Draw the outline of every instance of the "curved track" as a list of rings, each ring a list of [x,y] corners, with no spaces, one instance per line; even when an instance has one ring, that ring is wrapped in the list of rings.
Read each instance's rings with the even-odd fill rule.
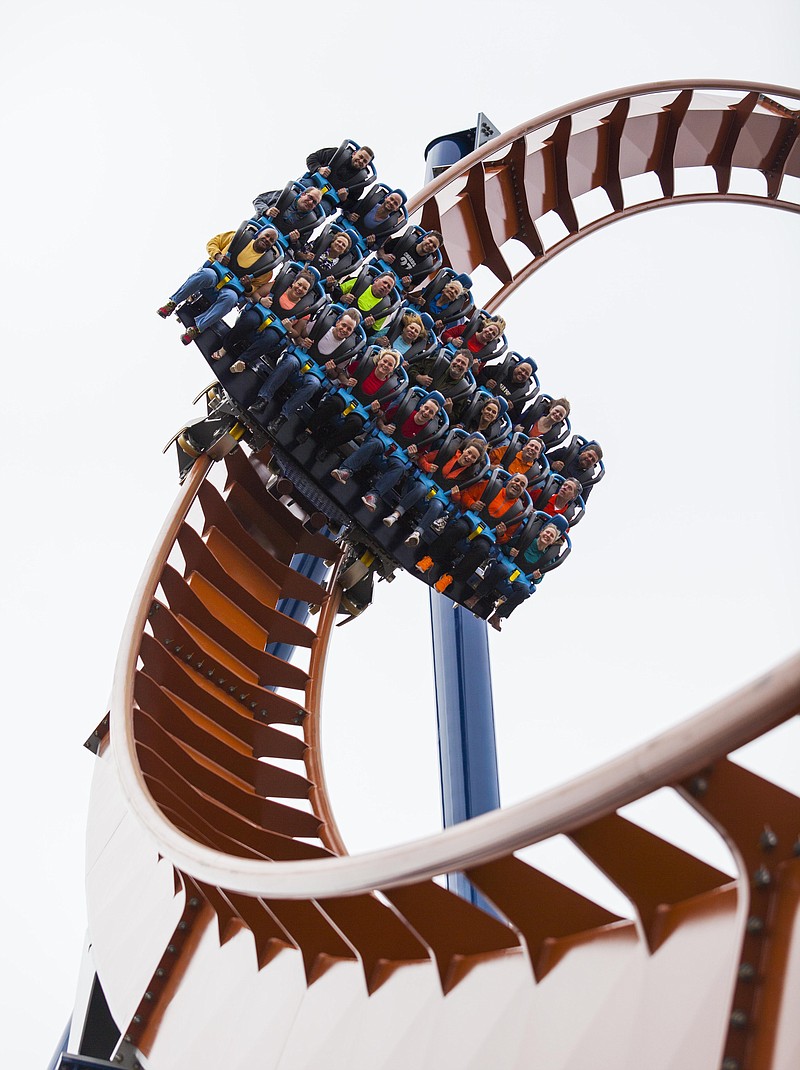
[[[201,961],[217,962],[214,956],[243,929],[251,934],[259,974],[286,948],[300,952],[308,985],[341,964],[361,971],[370,995],[403,967],[430,964],[445,994],[474,984],[503,994],[507,976],[519,987],[520,963],[530,985],[561,972],[594,1050],[607,1050],[609,1066],[717,1066],[723,1049],[731,1067],[780,1067],[779,1052],[800,1050],[800,1027],[782,1013],[782,989],[793,977],[788,947],[797,912],[800,860],[792,849],[800,829],[800,800],[728,761],[728,753],[800,711],[800,657],[733,698],[570,785],[419,842],[357,858],[345,858],[325,789],[318,739],[322,671],[336,608],[333,574],[326,590],[290,569],[296,552],[338,561],[339,549],[313,529],[301,506],[266,489],[268,455],[247,457],[240,448],[228,457],[224,492],[207,479],[211,462],[199,458],[164,526],[138,589],[122,643],[113,692],[110,747],[102,750],[103,781],[92,807],[102,809],[113,795],[149,846],[175,868],[165,922],[123,980],[112,916],[102,913],[96,865],[89,877],[90,925],[109,1004],[129,1039],[159,1067],[174,1065],[175,1030]],[[675,84],[637,87],[579,103],[518,127],[449,169],[410,202],[426,226],[442,230],[450,263],[460,271],[487,266],[501,285],[486,306],[492,308],[571,242],[629,214],[699,199],[746,201],[798,211],[786,180],[800,178],[797,91],[771,86]],[[616,809],[662,786],[673,787],[723,833],[740,867],[735,880],[620,817]],[[569,972],[594,980],[619,970],[614,999],[623,1000],[625,955],[633,954],[651,1015],[660,999],[673,1001],[678,1030],[632,1027],[645,1050],[609,1039]],[[620,919],[520,860],[514,851],[564,832],[628,895],[634,919]],[[462,870],[498,911],[493,918],[443,890],[433,877]],[[321,605],[314,631],[283,616],[274,606],[285,596]],[[275,640],[309,650],[307,668],[288,664],[263,652]],[[575,1047],[554,1043],[539,1050],[549,1066],[579,1066]],[[763,174],[764,194],[735,192],[737,168]],[[625,200],[640,175],[655,176],[661,195]],[[717,191],[690,192],[697,167],[712,168]],[[513,272],[504,253],[514,240],[530,257]],[[120,876],[116,895],[124,902],[131,880]],[[503,1008],[486,1008],[487,1030]],[[777,835],[776,845],[762,835],[765,824]],[[213,917],[219,941],[208,941]],[[300,739],[287,725],[303,725]]]

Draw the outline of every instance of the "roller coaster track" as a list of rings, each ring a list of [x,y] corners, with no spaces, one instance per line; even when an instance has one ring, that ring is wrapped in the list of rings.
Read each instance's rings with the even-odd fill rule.
[[[800,1053],[800,1019],[789,1010],[800,989],[796,931],[800,896],[800,799],[729,760],[730,753],[800,712],[800,656],[679,727],[564,786],[414,843],[348,857],[326,792],[319,740],[323,668],[337,608],[336,571],[342,550],[312,526],[316,518],[269,477],[269,449],[250,455],[238,448],[224,459],[225,487],[216,488],[209,457],[198,458],[164,524],[137,590],[120,648],[109,719],[93,737],[99,755],[89,822],[87,882],[92,953],[108,1004],[128,1046],[155,1068],[348,1066],[466,1065],[481,1066],[716,1067],[737,1070],[795,1067]],[[448,261],[460,271],[488,267],[500,284],[486,306],[493,308],[564,247],[609,223],[646,210],[695,201],[739,201],[800,211],[788,188],[800,175],[800,94],[786,87],[680,83],[639,86],[586,100],[517,127],[448,169],[409,203],[425,225],[443,231]],[[619,808],[661,787],[673,788],[722,834],[737,862],[734,879],[618,815]],[[629,897],[634,918],[620,918],[519,859],[514,852],[564,833]],[[434,878],[461,871],[497,909],[493,917],[446,891]],[[331,563],[329,581],[320,586],[290,568],[294,554],[313,554]],[[275,609],[281,598],[302,599],[321,607],[308,628]],[[309,651],[305,669],[264,652],[273,641]],[[628,180],[654,175],[661,195],[630,202]],[[764,194],[735,192],[738,168],[764,175]],[[690,192],[697,168],[712,168],[717,192]],[[524,246],[530,258],[513,272],[503,251],[510,240]],[[552,214],[560,220],[560,237],[545,240]],[[594,212],[587,217],[580,198],[591,193]]]

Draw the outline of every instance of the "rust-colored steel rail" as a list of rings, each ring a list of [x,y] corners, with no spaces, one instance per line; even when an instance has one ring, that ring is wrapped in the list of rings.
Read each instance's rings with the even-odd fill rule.
[[[800,204],[781,192],[785,176],[800,177],[800,95],[796,89],[775,85],[756,86],[745,82],[711,80],[650,83],[586,98],[522,124],[486,144],[443,172],[408,203],[411,213],[421,211],[422,225],[442,231],[449,262],[456,270],[470,272],[483,265],[491,269],[501,286],[484,304],[491,312],[548,261],[579,239],[620,219],[670,205],[717,201],[756,204],[799,212]],[[764,176],[764,194],[741,193],[732,188],[736,168]],[[645,174],[656,176],[661,195],[640,200],[629,181]],[[694,168],[713,168],[717,192],[692,191]],[[513,271],[502,251],[510,240],[527,251],[528,263]],[[542,221],[548,216],[557,218],[564,235],[548,242],[542,234]],[[596,200],[585,219],[580,199],[595,190],[605,193],[605,205],[599,211]]]
[[[432,961],[445,994],[486,961],[525,957],[536,982],[555,970],[572,949],[610,938],[637,941],[647,956],[655,956],[678,935],[714,916],[735,917],[740,966],[728,976],[732,1001],[729,1034],[718,1038],[732,1069],[769,1070],[782,1023],[781,987],[791,968],[786,951],[797,918],[800,800],[729,761],[731,751],[800,712],[800,656],[693,720],[572,783],[504,811],[488,814],[423,841],[355,858],[346,857],[325,790],[318,731],[323,666],[336,609],[336,595],[290,569],[292,555],[306,552],[337,562],[341,551],[263,484],[259,465],[239,448],[227,457],[228,481],[222,494],[207,479],[208,461],[199,458],[159,538],[144,574],[125,630],[113,693],[110,736],[120,784],[128,805],[174,868],[187,905],[126,1033],[143,1052],[157,1052],[160,1017],[197,945],[204,918],[216,917],[221,941],[242,927],[252,934],[259,971],[286,947],[300,950],[309,985],[338,962],[359,962],[371,994],[401,966]],[[785,176],[800,177],[799,93],[784,87],[717,82],[640,86],[585,100],[516,128],[447,170],[410,202],[425,224],[442,230],[450,263],[461,271],[487,265],[501,283],[490,309],[574,240],[636,212],[689,201],[726,200],[800,210],[784,191]],[[618,816],[618,808],[663,786],[674,788],[720,830],[740,869],[735,880]],[[634,917],[622,920],[519,859],[513,852],[565,832],[629,898]],[[499,912],[493,918],[442,889],[432,877],[462,870]],[[322,606],[315,632],[276,611],[280,597],[302,598]],[[718,192],[676,193],[679,177],[700,166],[714,168]],[[311,649],[308,671],[264,653],[275,639]],[[763,197],[731,191],[734,168],[760,171],[766,180]],[[663,196],[627,204],[629,178],[655,174]],[[603,189],[611,210],[581,223],[581,195]],[[511,239],[526,246],[532,259],[513,273],[502,251]],[[560,219],[566,235],[547,245],[540,222],[551,212]],[[187,522],[193,502],[203,521],[199,529]],[[304,741],[280,727],[304,724]]]

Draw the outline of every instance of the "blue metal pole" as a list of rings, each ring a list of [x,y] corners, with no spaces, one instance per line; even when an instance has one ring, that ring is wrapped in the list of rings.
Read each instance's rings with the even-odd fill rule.
[[[486,623],[431,590],[430,606],[439,742],[443,820],[446,827],[498,808],[500,803],[489,649]],[[480,114],[475,128],[436,138],[426,149],[426,183],[442,169],[467,155],[496,131]],[[447,875],[448,887],[469,901],[491,911],[490,907],[461,873]]]
[[[499,807],[500,803],[488,637],[485,623],[431,589],[430,604],[440,761],[440,774],[444,826],[450,826]],[[464,898],[487,909],[486,903],[462,874],[448,874],[448,887]]]
[[[328,568],[323,559],[312,555],[299,554],[293,556],[290,566],[304,576],[318,583],[323,583],[328,572]],[[307,602],[294,599],[280,599],[277,604],[276,609],[302,624],[306,623],[309,615]],[[295,648],[291,644],[276,642],[267,644],[266,651],[287,661],[291,659]]]

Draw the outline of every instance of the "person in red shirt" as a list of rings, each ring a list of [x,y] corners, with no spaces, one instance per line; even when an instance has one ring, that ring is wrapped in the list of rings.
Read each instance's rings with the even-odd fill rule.
[[[557,492],[550,496],[548,500],[543,502],[537,497],[534,502],[536,509],[546,513],[551,516],[565,514],[581,492],[581,485],[578,479],[571,477],[562,482]]]
[[[476,359],[473,364],[472,370],[476,377],[481,373],[484,364],[494,355],[495,344],[506,328],[506,321],[500,316],[484,317],[479,328],[466,342],[467,347]],[[465,344],[462,338],[468,324],[459,324],[444,331],[441,337],[443,342],[450,343],[458,348]]]
[[[377,463],[382,472],[371,489],[361,499],[370,512],[376,511],[380,499],[386,496],[397,484],[405,468],[405,458],[396,452],[386,455],[384,442],[376,437],[369,437],[340,467],[331,471],[331,477],[340,483],[347,484],[353,473],[371,464]],[[399,444],[404,445],[407,456],[414,461],[418,455],[418,447],[413,441],[427,431],[432,421],[437,421],[444,399],[435,391],[422,397],[419,403],[405,419],[400,428],[395,425],[393,418],[399,407],[399,402],[388,409],[384,417],[379,417],[378,426],[384,433],[396,438]]]
[[[346,398],[337,390],[325,396],[316,408],[298,441],[305,441],[306,435],[314,435],[322,444],[315,458],[319,461],[324,461],[332,450],[350,441],[364,430],[363,418],[355,411],[340,419],[346,407]],[[326,371],[336,384],[346,387],[381,424],[382,420],[382,402],[375,396],[387,385],[402,361],[400,354],[391,349],[376,350],[373,356],[374,365],[360,383],[354,375],[361,360],[360,356],[355,358],[344,368],[326,365]]]

